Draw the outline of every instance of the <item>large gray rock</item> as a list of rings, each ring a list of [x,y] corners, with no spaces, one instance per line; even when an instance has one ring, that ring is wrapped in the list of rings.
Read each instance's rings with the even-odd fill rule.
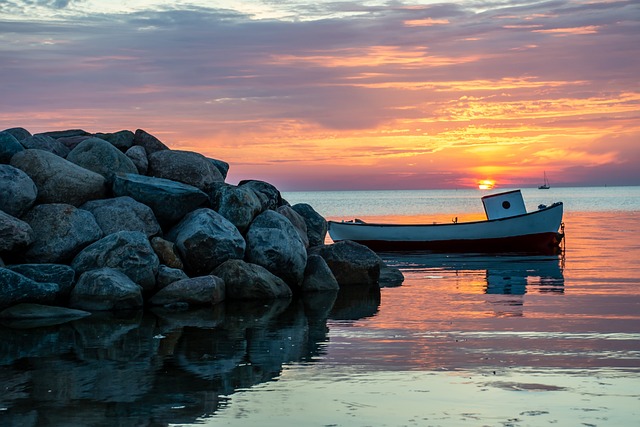
[[[262,205],[257,195],[250,188],[233,186],[233,185],[222,184],[217,186],[211,193],[212,203],[215,210],[237,227],[241,234],[245,232],[253,220],[262,210]]]
[[[123,130],[112,133],[100,133],[96,134],[96,136],[110,143],[118,149],[123,152],[125,152],[133,146],[134,140],[134,133],[128,130]]]
[[[58,307],[31,303],[21,303],[1,311],[0,314],[0,318],[5,319],[21,320],[32,319],[43,319],[64,318],[70,320],[86,317],[92,314],[89,312],[62,307]]]
[[[44,134],[35,134],[20,141],[23,146],[28,149],[36,149],[43,150],[64,158],[68,155],[69,149],[65,145],[48,135]]]
[[[70,307],[83,310],[92,311],[99,311],[122,310],[140,308],[143,304],[142,289],[121,271],[110,268],[101,268],[83,273],[71,293],[70,300]]]
[[[66,146],[69,150],[72,150],[78,146],[79,144],[88,139],[93,138],[92,136],[87,135],[83,135],[81,136],[77,136],[61,137],[56,140]]]
[[[307,232],[307,227],[305,219],[288,205],[284,205],[279,207],[278,207],[276,211],[287,218],[292,224],[295,228],[299,235],[306,249],[309,247],[309,240]]]
[[[251,189],[259,198],[262,205],[262,210],[266,210],[269,209],[274,210],[283,204],[283,201],[280,193],[275,186],[266,182],[257,180],[241,180],[237,186]]]
[[[21,141],[27,138],[32,136],[30,132],[29,131],[25,129],[20,127],[15,127],[17,128],[12,128],[6,129],[2,132],[5,132],[11,134],[17,141]]]
[[[24,220],[31,226],[34,232],[34,241],[25,254],[26,262],[43,263],[65,263],[71,259],[86,246],[101,238],[103,234],[91,213],[66,204],[43,204],[35,207],[24,216]]]
[[[135,131],[133,144],[143,147],[148,155],[158,151],[169,150],[169,148],[157,138],[154,136],[141,129],[138,129]]]
[[[187,214],[207,202],[209,198],[206,194],[195,187],[173,181],[160,178],[150,177],[134,174],[124,174],[115,176],[113,187],[113,191],[116,196],[128,196],[150,207],[161,225],[174,224]]]
[[[218,169],[214,166],[212,162],[202,155],[194,152],[174,150],[162,150],[148,155],[148,175],[172,180],[196,187],[205,192],[209,192],[213,187],[215,183],[223,182],[223,178]]]
[[[79,166],[49,152],[41,150],[28,149],[15,154],[11,160],[11,165],[25,172],[34,182],[38,190],[37,203],[66,203],[77,207],[90,200],[104,198],[106,191],[105,178],[100,175]]]
[[[226,180],[229,168],[229,164],[226,162],[221,160],[209,158],[208,159],[218,170],[223,178],[223,180]]]
[[[8,214],[19,218],[31,208],[35,201],[37,196],[37,189],[34,183],[28,175],[21,170],[10,165],[0,164],[0,209]]]
[[[377,254],[365,246],[351,241],[343,241],[330,245],[315,246],[310,249],[310,254],[316,254],[321,256],[326,262],[341,287],[345,286],[356,285],[377,286],[380,275],[380,259]]]
[[[81,208],[92,213],[105,235],[111,234],[120,231],[141,231],[148,237],[159,235],[162,231],[151,208],[127,196],[105,199],[90,201],[82,205]]]
[[[160,290],[177,281],[189,278],[183,270],[176,268],[172,268],[162,264],[158,267],[158,272],[156,278],[156,289]]]
[[[42,283],[34,281],[22,275],[5,268],[0,268],[0,310],[19,303],[37,303],[46,304],[52,302],[56,299],[59,292],[59,286],[54,283]]]
[[[31,226],[26,222],[12,216],[0,210],[0,253],[5,252],[11,252],[23,249],[33,242],[34,238],[34,233]]]
[[[8,163],[13,155],[18,152],[24,150],[24,148],[16,138],[9,132],[4,131],[0,133],[0,163],[4,164]]]
[[[226,261],[215,269],[212,274],[221,278],[224,280],[226,291],[226,299],[233,300],[269,299],[284,298],[288,298],[292,296],[292,291],[284,281],[259,265],[248,263],[242,260],[235,259]]]
[[[172,283],[159,291],[151,298],[150,303],[154,305],[187,304],[190,306],[205,305],[212,305],[221,302],[225,299],[225,284],[222,278],[210,275],[184,279]]]
[[[188,271],[193,275],[197,276],[208,274],[216,267],[228,259],[240,259],[244,257],[246,244],[242,236],[235,226],[215,211],[206,208],[202,208],[187,214],[182,221],[167,234],[166,239],[175,243]]]
[[[59,301],[64,301],[69,295],[75,283],[75,271],[67,265],[59,264],[17,264],[6,267],[9,269],[28,278],[37,282],[48,283],[55,283],[59,285]]]
[[[328,228],[326,219],[313,209],[311,205],[304,203],[300,203],[293,206],[291,208],[303,217],[307,226],[307,234],[309,241],[309,245],[312,246],[324,245]]]
[[[113,179],[114,175],[118,173],[130,173],[137,174],[138,171],[132,160],[110,143],[99,138],[94,137],[84,140],[67,155],[66,159],[71,162],[101,175],[110,183]]]
[[[55,139],[77,137],[84,136],[88,136],[91,134],[85,130],[79,129],[65,129],[67,130],[51,131],[42,133],[36,135],[42,135],[50,137]]]
[[[133,146],[126,151],[125,154],[132,161],[136,167],[139,174],[146,175],[148,168],[148,160],[146,152],[144,148],[140,146]]]
[[[327,264],[321,256],[317,255],[309,255],[302,285],[302,292],[329,291],[334,291],[339,289],[339,285],[333,274]]]
[[[307,260],[307,254],[306,249],[297,231],[288,219],[275,211],[267,210],[256,217],[246,233],[247,251],[246,261],[262,266],[275,275],[281,278],[290,286],[295,289],[301,284]]]
[[[74,259],[71,265],[78,274],[91,270],[107,267],[121,271],[135,283],[139,285],[146,291],[154,290],[156,284],[155,279],[158,269],[159,261],[144,233],[133,231],[121,231],[109,235],[90,245],[80,252]]]

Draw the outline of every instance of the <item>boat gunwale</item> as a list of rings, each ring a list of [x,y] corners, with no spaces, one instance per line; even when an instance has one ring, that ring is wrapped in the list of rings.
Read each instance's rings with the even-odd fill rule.
[[[333,224],[353,226],[393,227],[431,227],[454,226],[464,225],[483,224],[495,222],[506,221],[533,215],[563,206],[563,202],[557,202],[536,211],[527,212],[523,214],[507,217],[464,222],[442,223],[419,223],[415,224],[391,223],[374,223],[366,222],[340,221],[329,220],[328,223]]]

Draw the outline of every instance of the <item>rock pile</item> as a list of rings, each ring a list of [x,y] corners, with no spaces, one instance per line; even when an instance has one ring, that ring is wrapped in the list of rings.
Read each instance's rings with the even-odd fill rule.
[[[23,128],[13,128],[0,132],[0,310],[13,314],[18,304],[40,304],[92,311],[129,309],[152,305],[180,308],[232,300],[289,298],[294,294],[337,289],[342,286],[362,285],[377,286],[383,264],[377,255],[365,247],[351,242],[324,245],[327,221],[308,204],[290,205],[272,184],[250,179],[233,186],[225,182],[229,166],[226,162],[192,152],[171,150],[157,138],[143,130],[93,134],[80,130],[57,131],[33,135]]]

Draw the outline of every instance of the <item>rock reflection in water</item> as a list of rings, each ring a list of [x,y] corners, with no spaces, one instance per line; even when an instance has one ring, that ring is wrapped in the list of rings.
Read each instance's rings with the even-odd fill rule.
[[[179,312],[157,309],[152,312],[104,313],[56,326],[21,329],[4,325],[0,327],[0,380],[3,386],[0,402],[0,426],[52,426],[56,425],[113,426],[166,425],[170,423],[192,423],[198,418],[212,415],[225,404],[229,394],[278,377],[284,364],[295,362],[311,362],[322,355],[327,341],[327,319],[331,316],[349,319],[376,314],[380,301],[379,288],[348,292],[312,294],[299,299],[270,302],[249,302],[221,304],[213,308]]]

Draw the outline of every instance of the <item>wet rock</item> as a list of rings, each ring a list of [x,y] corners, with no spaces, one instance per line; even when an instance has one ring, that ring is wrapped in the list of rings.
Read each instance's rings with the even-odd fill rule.
[[[165,305],[179,303],[186,303],[190,306],[207,305],[213,305],[223,301],[225,297],[225,283],[221,278],[210,275],[184,279],[172,283],[160,290],[152,297],[150,301],[152,305]]]
[[[18,141],[22,141],[22,140],[32,136],[32,135],[29,131],[25,129],[20,127],[15,127],[17,128],[12,128],[6,129],[2,132],[5,132],[11,134]]]
[[[274,210],[283,204],[283,201],[280,193],[275,186],[266,182],[257,180],[241,180],[237,186],[251,189],[257,195],[261,202],[263,211],[269,209]]]
[[[106,267],[120,271],[146,291],[152,291],[155,287],[155,277],[158,271],[159,261],[147,238],[142,232],[132,231],[121,231],[109,235],[88,246],[75,257],[71,265],[78,274],[91,270]]]
[[[112,268],[100,268],[83,273],[80,277],[70,296],[70,307],[83,310],[94,311],[103,311],[132,309],[142,307],[143,303],[142,292],[142,288],[131,280],[130,278],[120,271]]]
[[[5,268],[0,268],[0,310],[20,303],[38,303],[45,304],[53,302],[57,297],[60,289],[58,284],[52,283],[42,283],[34,281],[20,274]]]
[[[12,216],[0,210],[0,253],[5,252],[11,252],[23,249],[33,242],[34,238],[33,228],[26,222]]]
[[[114,146],[121,151],[125,152],[133,146],[134,142],[134,133],[128,130],[122,130],[117,132],[111,133],[102,133],[96,134],[96,137],[100,138],[108,142]]]
[[[233,186],[233,185],[222,184],[211,192],[214,209],[238,228],[241,233],[245,232],[253,220],[262,210],[262,205],[258,197],[253,190],[249,188]]]
[[[309,255],[301,288],[303,292],[328,291],[335,291],[339,289],[339,284],[324,259],[318,255]]]
[[[151,239],[151,246],[158,257],[160,261],[160,263],[174,269],[178,269],[182,270],[184,266],[183,262],[174,243],[159,237],[155,237]]]
[[[68,154],[70,150],[63,144],[50,136],[45,134],[36,134],[20,141],[23,146],[28,149],[36,149],[46,151],[60,157],[65,158]]]
[[[34,182],[38,190],[37,203],[65,203],[75,206],[79,206],[88,201],[105,197],[106,189],[104,177],[46,151],[29,149],[15,154],[11,160],[11,165],[25,172]]]
[[[156,278],[156,289],[160,290],[175,282],[181,280],[189,278],[184,271],[180,269],[176,268],[172,268],[168,266],[161,264],[158,269],[158,272]]]
[[[20,151],[24,151],[24,148],[16,138],[9,132],[4,131],[0,133],[0,164],[7,164],[11,159],[13,155]]]
[[[288,205],[285,205],[278,207],[276,211],[287,218],[292,224],[295,228],[299,235],[306,249],[309,247],[309,240],[307,232],[307,226],[304,217],[303,217]]]
[[[161,225],[174,224],[190,212],[207,202],[209,198],[206,194],[195,187],[169,180],[135,174],[124,174],[115,176],[113,187],[113,191],[116,196],[128,196],[150,207]]]
[[[237,259],[233,259],[223,263],[211,273],[223,279],[226,287],[226,299],[233,300],[269,299],[284,298],[289,298],[292,294],[291,290],[284,281],[259,265],[253,264]]]
[[[138,129],[135,131],[133,144],[143,147],[148,155],[158,151],[169,150],[169,147],[162,143],[159,139],[152,135],[141,129]]]
[[[223,177],[215,166],[205,157],[199,153],[175,150],[163,150],[148,155],[148,168],[147,175],[156,177],[168,179],[193,186],[205,192],[209,192],[213,187],[215,183],[223,182]]]
[[[92,213],[105,235],[111,234],[120,231],[141,231],[148,237],[156,236],[162,233],[160,226],[151,208],[127,196],[123,196],[110,199],[105,199],[90,201],[82,205],[81,208]]]
[[[139,174],[144,175],[148,172],[148,160],[146,152],[144,148],[140,146],[133,146],[126,151],[125,154],[133,163],[136,167]]]
[[[244,257],[246,244],[242,236],[233,224],[216,212],[210,209],[202,208],[187,214],[182,221],[167,234],[166,238],[175,243],[188,271],[193,275],[197,276],[207,274],[216,267],[228,259],[240,259]]]
[[[118,173],[130,173],[137,174],[138,170],[130,158],[123,153],[110,143],[99,138],[93,137],[82,142],[69,153],[65,159],[86,169],[102,175],[108,182],[112,182],[114,175]]]
[[[0,314],[0,318],[5,319],[34,319],[57,318],[62,318],[77,319],[89,316],[92,314],[85,311],[68,308],[38,304],[28,303],[21,303],[1,311]]]
[[[247,249],[246,254],[247,261],[262,266],[275,275],[281,278],[294,289],[299,287],[302,281],[307,261],[307,253],[299,234],[289,220],[282,215],[272,210],[268,210],[258,215],[249,228],[246,234]]]
[[[342,241],[331,245],[324,245],[311,248],[310,253],[320,255],[326,262],[340,286],[341,287],[354,285],[377,286],[380,275],[380,259],[374,252],[365,246],[351,241]]]
[[[313,246],[324,245],[328,228],[326,220],[308,204],[304,203],[300,203],[293,206],[291,208],[303,217],[307,226],[307,233],[309,241],[309,246]]]
[[[76,208],[67,204],[43,204],[35,207],[24,216],[24,220],[30,225],[33,230],[34,241],[25,254],[25,261],[37,263],[65,263],[71,259],[86,246],[101,238],[103,233],[90,212]]]
[[[67,299],[75,283],[75,271],[69,266],[62,264],[18,264],[6,267],[13,271],[37,282],[48,283],[55,283],[59,285],[59,298],[57,302],[62,302]]]
[[[399,286],[403,283],[404,279],[404,275],[399,269],[392,267],[388,266],[380,259],[380,270],[379,287],[395,287]]]

